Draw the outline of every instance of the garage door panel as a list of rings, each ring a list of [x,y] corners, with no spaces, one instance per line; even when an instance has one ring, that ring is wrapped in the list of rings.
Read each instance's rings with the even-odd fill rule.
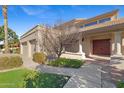
[[[110,55],[110,39],[105,39],[101,40],[93,40],[93,54],[98,55]]]

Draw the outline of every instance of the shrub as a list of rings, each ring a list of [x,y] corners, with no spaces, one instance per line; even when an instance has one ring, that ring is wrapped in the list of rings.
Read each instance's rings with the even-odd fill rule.
[[[6,69],[8,67],[9,57],[0,57],[0,69],[4,69],[5,68]]]
[[[7,56],[3,57],[0,57],[0,69],[7,69],[21,66],[23,63],[22,58],[19,56]]]
[[[46,60],[46,55],[42,52],[40,53],[34,53],[33,56],[33,61],[34,61],[40,64],[44,64]]]
[[[8,64],[13,67],[15,66],[16,67],[21,66],[23,63],[22,58],[18,56],[12,56],[9,60]]]
[[[117,83],[117,87],[120,88],[124,88],[124,81],[120,81]]]
[[[60,88],[64,86],[67,81],[68,81],[70,77],[68,76],[58,75],[54,74],[42,73],[34,71],[31,72],[26,74],[24,79],[22,87],[31,88]]]
[[[81,67],[81,64],[82,66],[84,62],[80,60],[74,59],[68,59],[64,58],[60,58],[54,61],[49,62],[48,66],[49,65],[62,67],[66,67],[77,68]]]

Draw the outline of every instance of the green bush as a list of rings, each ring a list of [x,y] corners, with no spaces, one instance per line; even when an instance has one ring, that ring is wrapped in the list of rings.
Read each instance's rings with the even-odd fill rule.
[[[124,88],[124,82],[120,81],[117,83],[117,87],[120,88]]]
[[[54,61],[49,62],[48,65],[56,66],[61,67],[65,67],[78,68],[82,66],[84,62],[80,60],[74,59],[68,59],[64,58],[60,58]]]
[[[35,62],[40,64],[44,64],[46,60],[46,55],[42,52],[40,53],[34,53],[33,56],[33,61],[35,61]]]
[[[23,63],[22,58],[19,56],[7,56],[3,57],[0,57],[0,69],[7,69],[21,66]]]
[[[29,88],[60,88],[64,86],[67,81],[68,81],[70,77],[68,76],[58,75],[54,74],[42,73],[34,71],[33,71],[29,73],[26,74],[28,75],[25,75],[25,76],[22,87]]]

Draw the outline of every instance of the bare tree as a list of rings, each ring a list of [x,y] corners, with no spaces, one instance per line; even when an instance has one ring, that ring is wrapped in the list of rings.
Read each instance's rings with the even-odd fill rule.
[[[45,51],[47,54],[53,54],[57,55],[57,58],[61,58],[59,57],[65,52],[63,51],[66,43],[71,42],[74,40],[75,36],[78,36],[75,34],[70,34],[71,29],[69,27],[61,25],[60,23],[59,26],[54,25],[56,26],[55,27],[45,26],[46,28],[44,31],[43,44]]]

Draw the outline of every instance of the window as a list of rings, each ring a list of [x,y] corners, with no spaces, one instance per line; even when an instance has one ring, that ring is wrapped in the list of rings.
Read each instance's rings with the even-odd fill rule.
[[[106,18],[99,20],[99,23],[103,23],[111,20],[111,18]]]
[[[97,24],[97,21],[93,22],[90,23],[86,24],[85,23],[85,28],[87,26],[91,26]]]

